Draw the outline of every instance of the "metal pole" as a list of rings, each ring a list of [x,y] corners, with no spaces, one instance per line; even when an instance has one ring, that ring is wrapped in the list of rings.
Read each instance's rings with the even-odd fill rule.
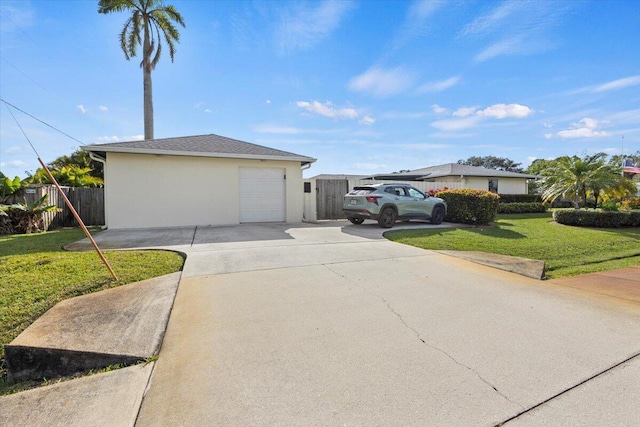
[[[119,280],[115,273],[99,248],[97,244],[84,224],[82,220],[77,212],[67,197],[62,190],[60,186],[55,179],[48,168],[39,156],[38,160],[45,171],[51,182],[53,183],[64,200],[66,205],[72,213],[74,217],[80,226],[98,254],[100,258],[109,271],[114,280],[118,281]]]

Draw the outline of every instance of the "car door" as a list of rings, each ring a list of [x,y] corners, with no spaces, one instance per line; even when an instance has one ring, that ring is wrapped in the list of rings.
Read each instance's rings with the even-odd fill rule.
[[[385,193],[389,193],[389,197],[396,206],[398,211],[398,216],[409,216],[411,212],[411,208],[410,203],[411,199],[408,197],[404,187],[400,186],[390,186],[385,189]]]
[[[425,194],[413,187],[407,187],[406,190],[409,201],[408,203],[409,207],[410,215],[415,218],[427,218],[431,215],[431,210],[430,206],[431,204]]]

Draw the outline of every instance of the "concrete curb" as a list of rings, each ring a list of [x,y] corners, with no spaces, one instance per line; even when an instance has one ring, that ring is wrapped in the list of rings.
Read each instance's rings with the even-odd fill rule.
[[[439,253],[467,260],[473,262],[502,270],[511,272],[539,280],[543,279],[545,275],[545,262],[543,261],[511,256],[493,254],[475,251],[436,251]]]
[[[9,344],[5,346],[7,367],[10,381],[20,381],[28,379],[53,378],[93,369],[99,369],[116,363],[129,364],[157,355],[162,342],[181,276],[181,271],[167,275],[65,300],[53,307],[31,325]]]
[[[137,365],[105,373],[83,377],[6,396],[0,397],[0,426],[85,426],[102,427],[125,426],[129,427],[134,425],[155,363],[150,363],[145,365]]]

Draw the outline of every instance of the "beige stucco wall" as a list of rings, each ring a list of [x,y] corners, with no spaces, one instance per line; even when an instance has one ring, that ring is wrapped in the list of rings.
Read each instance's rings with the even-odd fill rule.
[[[303,215],[303,182],[300,162],[238,159],[224,159],[197,157],[112,153],[107,153],[105,176],[106,224],[111,229],[211,225],[231,225],[239,223],[239,167],[284,168],[286,173],[286,221],[290,223],[301,222]]]
[[[527,194],[527,188],[526,179],[518,178],[492,178],[498,180],[498,194]],[[464,186],[468,188],[488,190],[488,182],[490,178],[484,177],[464,177]]]

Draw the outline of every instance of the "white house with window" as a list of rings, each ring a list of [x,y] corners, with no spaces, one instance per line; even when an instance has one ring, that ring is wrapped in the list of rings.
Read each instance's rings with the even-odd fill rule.
[[[403,181],[442,182],[455,182],[460,184],[460,188],[469,188],[485,190],[500,194],[528,194],[528,181],[539,178],[538,176],[515,172],[497,170],[454,163],[426,167],[405,172],[386,174],[377,174],[367,178],[371,179],[388,181],[392,180]]]

